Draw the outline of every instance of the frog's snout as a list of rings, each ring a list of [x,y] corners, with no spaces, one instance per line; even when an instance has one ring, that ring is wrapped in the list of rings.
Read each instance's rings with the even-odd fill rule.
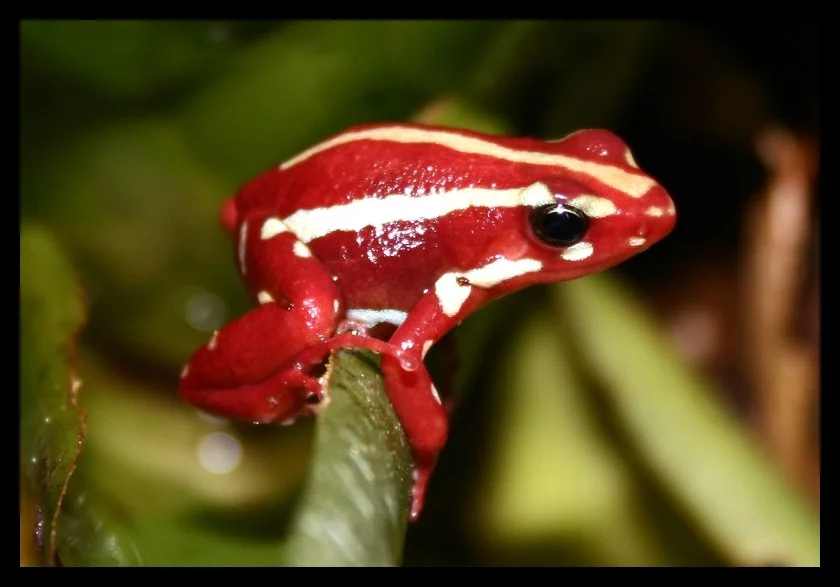
[[[675,204],[668,193],[661,186],[657,186],[645,196],[643,204],[644,221],[639,231],[638,237],[642,238],[651,244],[662,239],[672,231],[676,223],[677,217]]]

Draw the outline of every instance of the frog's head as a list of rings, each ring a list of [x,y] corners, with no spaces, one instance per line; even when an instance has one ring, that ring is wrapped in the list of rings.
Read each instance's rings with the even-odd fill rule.
[[[612,133],[600,130],[584,130],[550,144],[553,155],[560,155],[565,163],[552,174],[526,188],[521,197],[527,217],[526,228],[527,256],[541,262],[541,269],[527,280],[533,282],[547,282],[573,279],[617,264],[639,253],[665,237],[674,227],[676,220],[675,206],[665,189],[654,179],[639,169],[624,142]]]

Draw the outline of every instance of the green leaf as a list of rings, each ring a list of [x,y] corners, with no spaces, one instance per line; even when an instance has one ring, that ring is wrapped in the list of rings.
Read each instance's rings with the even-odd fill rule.
[[[67,492],[59,552],[66,566],[115,565],[193,566],[370,565],[399,565],[405,535],[411,484],[411,457],[407,442],[383,389],[378,369],[367,358],[355,353],[342,353],[333,360],[329,402],[316,420],[313,447],[309,420],[290,427],[237,424],[206,416],[179,401],[172,390],[155,390],[122,377],[86,352],[82,364],[86,377],[85,405],[90,419],[87,447]],[[227,445],[236,444],[237,465],[228,472],[216,472],[201,455],[209,440],[224,436]]]
[[[59,552],[64,566],[116,565],[121,566],[150,565],[155,566],[278,565],[290,507],[306,471],[312,429],[305,420],[295,427],[236,425],[224,419],[211,417],[180,401],[176,393],[176,376],[155,385],[128,377],[85,348],[80,355],[80,369],[85,375],[85,408],[88,415],[87,445],[66,494]]]
[[[512,333],[492,378],[496,383],[490,401],[492,424],[489,467],[478,487],[471,526],[475,527],[475,539],[492,553],[488,560],[501,565],[692,565],[714,562],[707,546],[689,530],[678,514],[660,506],[663,496],[652,491],[644,473],[626,455],[626,447],[617,441],[613,423],[603,417],[602,407],[574,357],[571,334],[551,311],[542,290],[518,293],[510,298],[531,299],[534,303],[518,303],[532,310],[520,313],[506,329]]]
[[[342,351],[335,355],[331,368],[330,403],[318,418],[311,472],[286,545],[287,564],[294,566],[392,566],[400,564],[409,510],[412,461],[407,441],[383,388],[378,369],[367,361],[362,354]]]
[[[78,402],[79,381],[76,377],[74,360],[75,338],[84,321],[83,308],[73,270],[55,241],[45,229],[24,223],[20,236],[21,399],[21,456],[25,475],[38,503],[39,521],[36,527],[36,541],[48,563],[54,562],[62,501],[68,481],[75,468],[85,436],[85,419]]]
[[[558,306],[565,309],[585,360],[602,383],[610,405],[630,438],[660,481],[686,510],[700,529],[734,565],[768,564],[807,566],[820,564],[820,524],[813,508],[787,483],[740,424],[732,417],[715,397],[715,391],[683,365],[663,335],[659,333],[629,292],[602,274],[560,285],[554,289]]]

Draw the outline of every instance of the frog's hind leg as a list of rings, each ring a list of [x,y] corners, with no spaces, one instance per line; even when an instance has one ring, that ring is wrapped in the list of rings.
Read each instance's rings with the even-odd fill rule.
[[[252,215],[240,221],[233,231],[237,246],[237,256],[243,276],[259,306],[215,333],[205,345],[196,352],[182,372],[179,390],[183,399],[205,410],[234,418],[265,422],[281,421],[315,409],[324,397],[317,369],[336,348],[365,348],[376,352],[398,357],[396,348],[383,341],[347,333],[334,336],[342,303],[339,289],[326,269],[279,219],[269,216]]]
[[[311,350],[305,355],[306,363],[294,359],[307,349],[312,349],[330,339],[335,331],[342,302],[339,289],[326,269],[279,219],[268,215],[253,214],[236,220],[237,224],[232,230],[240,270],[253,298],[260,305],[215,333],[206,345],[198,350],[184,369],[179,387],[182,398],[204,409],[231,417],[262,421],[282,420],[294,416],[309,402],[321,400],[321,391],[313,368],[327,356],[328,348],[319,356]]]
[[[292,312],[276,304],[265,304],[253,310],[214,333],[206,344],[197,350],[182,371],[178,392],[184,400],[204,410],[237,419],[265,422],[281,421],[296,415],[312,397],[320,399],[317,379],[292,366],[293,358],[307,347],[306,342],[298,334],[306,325],[305,315],[300,312]]]

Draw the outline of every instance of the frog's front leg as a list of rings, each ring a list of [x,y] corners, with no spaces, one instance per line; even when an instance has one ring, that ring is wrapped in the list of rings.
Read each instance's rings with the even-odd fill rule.
[[[429,349],[464,318],[488,299],[487,289],[470,283],[466,273],[449,272],[443,275],[410,311],[405,321],[390,338],[389,343],[403,353],[399,356],[383,356],[381,365],[386,381],[387,393],[406,434],[415,458],[414,484],[411,517],[416,520],[421,512],[428,482],[435,465],[438,453],[442,450],[448,436],[448,422],[446,412],[423,361]]]
[[[260,305],[212,335],[208,343],[197,350],[182,372],[179,390],[185,400],[203,409],[231,417],[267,422],[291,418],[309,405],[316,404],[323,398],[320,383],[308,371],[329,353],[327,348],[318,356],[310,352],[306,362],[297,359],[302,353],[327,341],[333,335],[342,303],[339,289],[324,267],[279,219],[263,215],[251,215],[243,220],[234,231],[240,268],[253,297]]]

